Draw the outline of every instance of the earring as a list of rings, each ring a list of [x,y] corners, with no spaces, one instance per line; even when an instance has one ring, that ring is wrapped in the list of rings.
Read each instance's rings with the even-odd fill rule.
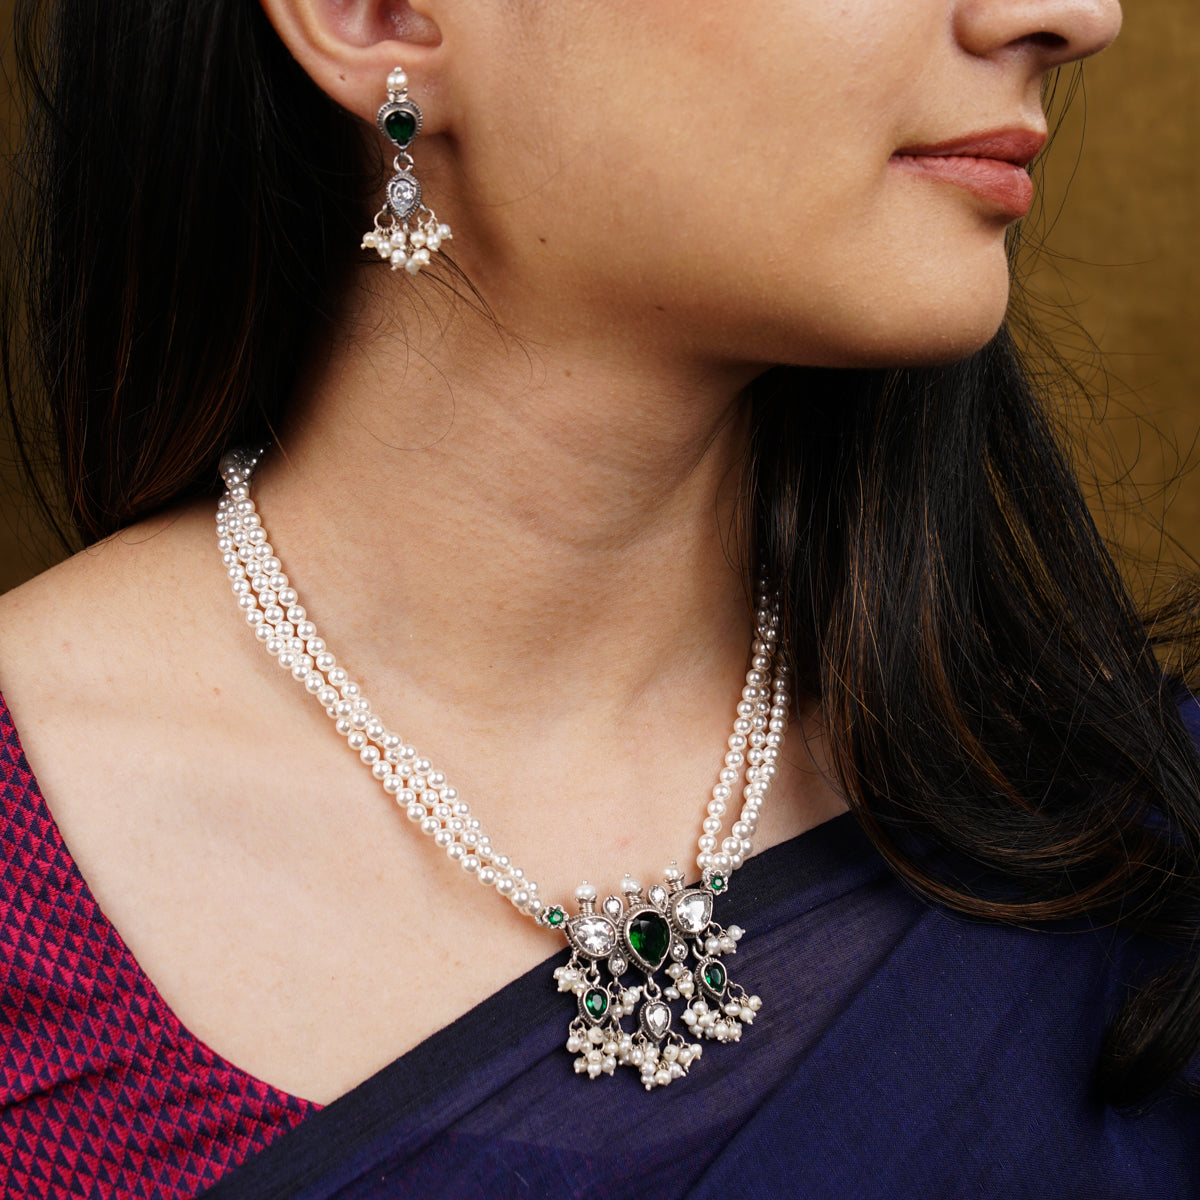
[[[373,249],[396,270],[402,267],[413,276],[430,262],[431,257],[452,235],[449,225],[439,223],[434,213],[422,203],[421,184],[412,172],[414,163],[407,149],[420,131],[423,118],[419,106],[408,98],[406,74],[400,66],[389,72],[387,80],[387,100],[378,110],[377,123],[382,133],[397,145],[398,151],[393,163],[395,173],[386,186],[384,205],[375,216],[373,230],[365,234],[361,244],[363,249]]]

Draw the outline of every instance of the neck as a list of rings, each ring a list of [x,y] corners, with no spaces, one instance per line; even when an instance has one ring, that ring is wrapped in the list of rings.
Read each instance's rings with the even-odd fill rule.
[[[372,285],[356,288],[354,305],[305,372],[292,419],[260,473],[257,493],[267,526],[314,612],[323,614],[330,641],[377,672],[402,672],[396,683],[478,712],[490,703],[500,712],[520,697],[557,708],[585,682],[593,698],[618,709],[642,700],[655,681],[668,677],[700,685],[720,676],[722,707],[744,664],[750,629],[746,573],[733,533],[747,425],[739,394],[746,380],[714,375],[627,344],[516,344],[455,301],[411,313],[401,340]]]

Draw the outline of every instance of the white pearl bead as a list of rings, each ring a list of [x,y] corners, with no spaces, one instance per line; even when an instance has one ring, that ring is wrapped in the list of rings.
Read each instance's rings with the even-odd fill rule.
[[[597,893],[596,889],[593,885],[583,882],[575,890],[575,899],[581,902],[596,900]]]

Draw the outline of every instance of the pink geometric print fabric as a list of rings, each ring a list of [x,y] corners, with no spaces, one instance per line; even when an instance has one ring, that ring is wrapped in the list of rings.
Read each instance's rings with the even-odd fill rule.
[[[96,1200],[171,1200],[194,1197],[319,1107],[275,1089],[236,1069],[188,1033],[166,1005],[95,902],[60,837],[26,761],[7,708],[0,697],[0,1196],[7,1200],[63,1200],[87,1197]]]

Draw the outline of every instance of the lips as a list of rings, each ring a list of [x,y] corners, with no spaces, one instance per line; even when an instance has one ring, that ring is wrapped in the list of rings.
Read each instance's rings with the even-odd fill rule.
[[[982,200],[998,212],[1013,219],[1024,216],[1032,205],[1033,185],[1026,169],[1046,143],[1046,133],[1022,128],[1012,128],[973,134],[943,142],[906,146],[896,151],[890,159],[898,168],[956,186]]]

